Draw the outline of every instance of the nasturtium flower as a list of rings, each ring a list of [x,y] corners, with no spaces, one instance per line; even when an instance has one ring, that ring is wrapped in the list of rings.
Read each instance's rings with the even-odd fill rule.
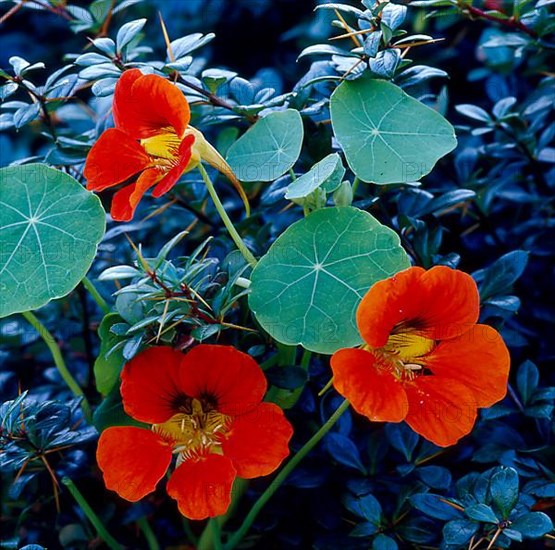
[[[124,71],[116,86],[113,103],[113,115],[115,126],[103,132],[88,154],[84,171],[88,190],[101,191],[122,184],[126,184],[114,194],[111,210],[112,218],[119,221],[128,221],[132,219],[136,208],[143,195],[151,188],[153,197],[160,197],[171,189],[183,174],[197,167],[201,161],[207,162],[229,178],[241,196],[248,211],[248,201],[241,185],[224,159],[204,137],[200,131],[190,126],[190,110],[187,100],[177,87],[162,77],[154,74],[144,75],[138,68]]]
[[[333,383],[338,392],[347,398],[356,411],[373,421],[396,422],[406,421],[413,430],[440,447],[452,445],[471,431],[477,416],[477,408],[488,407],[501,400],[506,394],[510,361],[509,352],[499,333],[489,326],[477,323],[479,315],[479,294],[476,284],[468,274],[443,266],[436,266],[427,271],[419,267],[412,267],[374,285],[363,298],[357,310],[357,324],[365,345],[357,349],[341,349],[332,356]]]
[[[202,519],[225,513],[230,503],[232,483],[236,477],[248,479],[267,475],[273,472],[289,454],[288,444],[293,431],[282,410],[275,404],[261,402],[268,386],[263,372],[254,359],[230,346],[200,344],[185,355],[168,347],[158,346],[143,351],[123,367],[121,393],[125,412],[134,419],[150,425],[150,429],[130,426],[110,427],[103,431],[98,442],[97,459],[107,488],[113,490],[125,499],[134,502],[153,491],[170,466],[172,459],[176,455],[176,466],[166,486],[167,493],[176,500],[182,514],[191,519]]]

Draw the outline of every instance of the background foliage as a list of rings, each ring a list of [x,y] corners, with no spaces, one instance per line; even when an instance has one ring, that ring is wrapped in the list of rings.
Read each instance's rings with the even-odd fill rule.
[[[552,515],[555,493],[553,409],[555,398],[553,309],[555,149],[552,1],[488,1],[485,6],[447,0],[426,0],[386,11],[380,27],[357,44],[349,39],[326,43],[327,37],[345,32],[330,25],[336,14],[296,0],[155,0],[112,2],[41,1],[42,6],[9,1],[2,2],[2,98],[0,149],[2,166],[30,159],[61,167],[82,181],[79,170],[91,144],[106,125],[111,92],[124,63],[154,59],[158,68],[188,76],[178,82],[195,105],[193,120],[223,152],[259,117],[289,106],[302,114],[304,143],[299,159],[283,160],[275,174],[253,178],[248,191],[254,198],[255,216],[237,224],[258,256],[288,226],[325,201],[358,206],[398,233],[403,247],[420,266],[447,264],[472,273],[479,285],[483,306],[481,319],[500,329],[512,353],[512,372],[508,398],[482,414],[475,431],[455,448],[438,449],[402,425],[371,425],[348,412],[320,446],[307,457],[264,510],[244,544],[262,548],[483,548],[490,547],[541,548],[555,543],[549,522],[540,512]],[[153,548],[152,531],[162,547],[192,545],[201,528],[185,523],[161,492],[131,506],[104,489],[94,458],[97,429],[124,418],[116,382],[121,363],[156,336],[185,348],[195,341],[231,343],[255,356],[264,365],[273,393],[295,425],[294,450],[336,409],[337,395],[316,396],[329,379],[327,357],[273,345],[264,333],[227,329],[252,324],[245,296],[234,284],[246,269],[215,214],[198,174],[192,173],[173,191],[169,201],[144,201],[134,223],[109,225],[90,275],[114,310],[107,317],[82,287],[38,311],[41,320],[61,345],[66,362],[96,411],[89,425],[53,365],[50,354],[37,333],[18,314],[1,320],[0,381],[0,463],[2,467],[2,548],[19,548],[32,543],[51,548],[83,548],[100,546],[99,533],[73,497],[76,486],[121,544],[131,548]],[[357,183],[339,189],[314,179],[292,185],[290,166],[300,176],[332,151],[328,101],[339,77],[364,78],[363,71],[395,82],[457,126],[458,147],[419,182],[407,178],[401,186]],[[405,37],[400,32],[442,40],[410,49],[411,65],[402,48],[384,47]],[[266,484],[263,479],[251,484],[236,513],[240,519]],[[173,58],[167,57],[157,14],[160,10],[173,43]],[[175,301],[169,311],[163,308],[168,294],[201,297],[186,307]],[[231,217],[239,218],[243,206],[230,190],[224,200]],[[356,12],[345,10],[342,15],[354,25]],[[302,203],[289,209],[285,194]],[[186,320],[173,327],[172,318],[185,315]],[[352,68],[364,54],[368,62]]]

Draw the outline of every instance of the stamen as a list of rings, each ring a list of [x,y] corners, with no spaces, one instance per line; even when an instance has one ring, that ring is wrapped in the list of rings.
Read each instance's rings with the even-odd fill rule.
[[[172,128],[165,128],[162,132],[151,137],[139,141],[152,160],[153,166],[163,171],[167,171],[175,166],[179,163],[179,149],[182,141],[173,130]]]
[[[153,431],[173,444],[173,453],[178,454],[178,463],[190,458],[197,457],[208,452],[220,453],[221,439],[222,435],[226,432],[230,424],[230,418],[208,405],[204,406],[198,399],[192,399],[190,414],[178,413],[165,423],[152,426]]]
[[[371,350],[374,355],[378,358],[378,368],[385,369],[392,373],[395,378],[400,381],[405,380],[412,380],[425,373],[425,357],[432,351],[436,344],[434,341],[417,333],[407,332],[409,333],[395,333],[390,336],[386,345],[381,348]]]

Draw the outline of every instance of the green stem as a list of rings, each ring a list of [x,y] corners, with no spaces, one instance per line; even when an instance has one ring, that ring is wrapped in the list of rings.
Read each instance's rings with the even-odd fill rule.
[[[223,548],[221,538],[221,533],[219,524],[216,518],[212,518],[209,522],[208,526],[211,532],[213,545],[212,546],[213,550],[222,550]]]
[[[354,199],[355,195],[355,194],[357,190],[360,183],[360,179],[357,177],[355,177],[352,186],[352,194]]]
[[[302,354],[300,366],[306,371],[308,371],[309,363],[310,365],[310,360],[312,356],[312,352],[309,350],[304,349],[303,354]]]
[[[231,237],[245,259],[252,267],[256,267],[257,261],[244,242],[235,228],[218,196],[213,184],[203,165],[199,163],[198,168],[205,183],[208,191],[223,222]]]
[[[123,548],[110,534],[100,519],[92,509],[82,494],[70,478],[64,477],[62,479],[62,483],[67,486],[68,490],[91,523],[95,529],[99,537],[113,550],[123,550]]]
[[[191,524],[189,520],[183,516],[182,517],[182,522],[186,537],[187,537],[187,542],[194,546],[195,547],[197,546],[198,538],[193,531],[191,527]]]
[[[259,364],[263,371],[277,364],[279,359],[279,354],[275,353],[266,360]]]
[[[229,540],[225,546],[225,550],[231,550],[236,547],[246,534],[260,512],[267,502],[283,483],[288,476],[303,459],[320,441],[329,431],[348,408],[350,404],[345,399],[338,408],[324,424],[310,439],[293,457],[280,472],[274,480],[262,494],[254,504],[240,527]]]
[[[278,365],[283,366],[288,366],[296,364],[297,346],[291,346],[283,344],[277,342],[276,345],[278,352]]]
[[[92,419],[90,406],[81,388],[68,369],[62,355],[60,347],[53,336],[35,315],[30,311],[22,313],[23,317],[33,326],[48,347],[52,355],[55,364],[63,380],[75,396],[82,399],[81,406],[86,420],[90,423]]]
[[[157,540],[156,536],[151,527],[146,517],[143,517],[136,521],[139,527],[146,539],[149,550],[160,550],[160,546]]]
[[[82,281],[83,286],[85,287],[99,307],[100,307],[104,314],[107,314],[111,312],[111,308],[106,301],[101,295],[90,279],[86,276]]]

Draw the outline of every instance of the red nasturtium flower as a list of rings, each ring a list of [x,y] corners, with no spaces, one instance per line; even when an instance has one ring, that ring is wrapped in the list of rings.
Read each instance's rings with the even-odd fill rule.
[[[203,160],[216,168],[230,179],[248,208],[248,202],[244,191],[227,163],[198,130],[189,126],[190,112],[187,100],[178,88],[162,77],[153,74],[145,75],[138,69],[132,69],[124,72],[116,85],[113,104],[113,115],[115,127],[104,131],[89,153],[84,170],[88,190],[101,191],[124,183],[128,183],[114,194],[111,210],[112,217],[120,222],[132,220],[137,205],[147,190],[153,187],[152,196],[160,197],[172,188],[183,174],[195,168]]]
[[[123,367],[121,391],[124,409],[132,418],[151,425],[151,429],[136,427],[111,427],[102,432],[98,443],[97,460],[107,487],[129,501],[136,501],[153,491],[170,466],[173,455],[177,455],[176,467],[167,484],[166,491],[177,501],[180,512],[190,519],[202,519],[225,513],[230,502],[232,484],[236,476],[248,479],[266,475],[274,471],[289,453],[288,443],[293,431],[282,410],[275,404],[261,402],[267,388],[267,382],[261,369],[251,357],[229,346],[200,344],[185,355],[168,347],[152,347],[139,354]]]
[[[478,408],[489,407],[506,395],[510,359],[508,351],[499,333],[487,325],[477,324],[479,313],[479,296],[476,284],[468,274],[440,265],[427,271],[418,267],[412,267],[374,285],[363,298],[357,311],[357,325],[366,344],[359,349],[341,349],[332,356],[333,383],[338,392],[348,399],[356,411],[374,421],[399,422],[405,420],[412,429],[438,446],[450,446],[470,432],[475,422]]]

